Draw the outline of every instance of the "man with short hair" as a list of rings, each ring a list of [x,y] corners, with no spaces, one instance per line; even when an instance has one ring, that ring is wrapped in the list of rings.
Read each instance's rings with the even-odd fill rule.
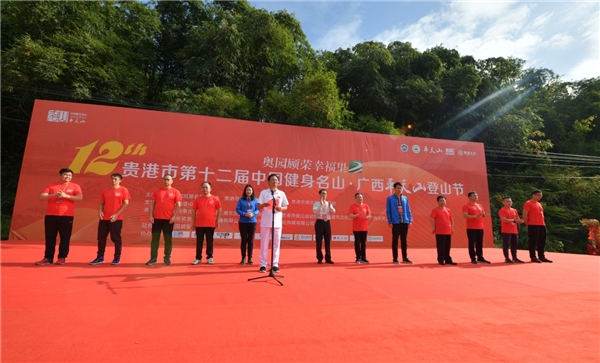
[[[313,204],[313,212],[316,216],[315,229],[316,251],[316,256],[319,264],[322,264],[323,257],[322,246],[324,239],[325,245],[325,262],[328,264],[333,264],[331,253],[331,236],[332,238],[330,219],[331,221],[331,213],[337,212],[331,202],[327,201],[327,190],[322,188],[319,192],[320,200]]]
[[[483,237],[484,233],[483,218],[488,216],[489,214],[485,212],[483,207],[477,203],[478,195],[475,191],[470,191],[468,194],[469,202],[462,207],[463,216],[466,220],[466,225],[468,241],[468,250],[472,265],[473,264],[482,263],[489,264],[491,263],[483,258]]]
[[[512,198],[506,195],[502,200],[503,206],[498,212],[501,222],[501,233],[503,241],[503,252],[506,263],[522,263],[524,262],[517,258],[517,250],[519,238],[517,225],[525,222],[519,218],[518,211],[512,207]],[[512,255],[512,261],[509,257],[509,252],[508,254],[509,247]]]
[[[545,257],[546,233],[547,235],[544,215],[542,206],[540,202],[544,194],[539,190],[534,190],[531,194],[531,199],[524,203],[523,210],[523,219],[528,228],[529,246],[529,251],[531,262],[538,263],[546,262],[550,263],[554,262]],[[536,249],[538,256],[540,257],[536,257]]]
[[[435,234],[437,253],[437,260],[440,265],[457,265],[457,263],[453,261],[450,255],[451,245],[451,238],[454,231],[454,221],[451,210],[446,207],[446,197],[440,194],[437,198],[438,207],[433,209],[430,215],[430,221],[432,228],[432,234]]]
[[[392,242],[393,264],[399,264],[398,257],[398,240],[400,239],[401,243],[402,257],[402,262],[409,264],[413,263],[407,256],[407,236],[408,230],[412,225],[412,215],[407,197],[402,194],[403,186],[399,181],[393,184],[394,192],[395,193],[388,197],[386,203],[386,211],[388,224],[392,230]]]
[[[98,241],[98,250],[96,259],[89,263],[95,265],[104,263],[104,255],[107,242],[107,238],[110,232],[111,240],[115,246],[114,260],[110,264],[115,265],[119,265],[122,249],[122,244],[121,233],[123,222],[123,213],[129,204],[131,198],[128,189],[120,185],[122,179],[122,175],[118,173],[114,173],[110,176],[111,180],[111,187],[104,189],[101,195],[99,207]]]
[[[214,264],[213,255],[213,239],[215,229],[219,227],[219,221],[222,211],[220,200],[211,194],[212,186],[208,181],[201,184],[203,194],[194,201],[192,208],[192,219],[193,223],[192,228],[196,233],[196,256],[191,265],[197,265],[201,263],[202,259],[202,251],[205,235],[207,243],[206,250],[207,264]]]
[[[261,191],[258,200],[258,207],[265,210],[261,212],[261,243],[259,260],[260,266],[259,272],[263,273],[266,272],[267,260],[267,255],[271,238],[273,232],[273,255],[272,268],[273,272],[279,272],[278,264],[280,252],[280,245],[283,220],[282,222],[283,211],[287,210],[289,204],[285,193],[278,189],[279,180],[276,174],[272,174],[268,176],[269,188]],[[275,211],[273,213],[273,201]]]
[[[151,259],[145,264],[150,266],[157,263],[158,250],[161,232],[163,233],[165,242],[164,253],[164,261],[165,265],[171,265],[172,239],[172,235],[175,222],[181,206],[182,197],[179,191],[172,187],[173,181],[173,176],[166,173],[163,177],[163,186],[154,192],[151,197],[149,213],[149,218],[152,224]]]
[[[364,196],[359,192],[354,194],[355,202],[349,206],[348,217],[352,219],[352,229],[354,237],[355,256],[356,258],[355,262],[358,264],[368,264],[369,262],[366,256],[366,251],[368,235],[368,221],[373,218],[370,208],[367,204],[364,203]]]
[[[58,254],[56,264],[61,265],[65,264],[69,251],[74,217],[75,201],[81,201],[83,198],[81,189],[79,185],[71,182],[73,175],[73,171],[68,168],[62,168],[59,172],[59,183],[52,183],[47,185],[39,197],[40,200],[48,200],[48,205],[46,214],[44,219],[45,239],[45,250],[43,259],[35,263],[37,265],[47,265],[53,262],[56,246],[56,241],[57,235],[60,235],[59,253]]]

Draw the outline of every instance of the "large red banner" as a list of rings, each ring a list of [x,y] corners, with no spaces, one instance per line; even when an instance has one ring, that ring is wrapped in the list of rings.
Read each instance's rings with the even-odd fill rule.
[[[121,184],[129,189],[132,199],[124,215],[123,242],[146,242],[150,240],[149,202],[152,192],[162,186],[161,175],[168,173],[174,176],[173,186],[183,194],[182,209],[174,228],[176,241],[193,242],[191,204],[201,193],[200,183],[211,181],[213,194],[220,198],[223,210],[220,226],[215,236],[217,245],[235,245],[239,244],[238,221],[235,206],[246,184],[253,185],[257,194],[267,187],[266,177],[273,172],[280,176],[280,189],[286,192],[290,205],[285,213],[282,240],[285,245],[304,246],[314,241],[313,203],[319,199],[318,191],[325,188],[337,211],[332,220],[333,240],[337,246],[353,244],[351,222],[346,215],[357,191],[362,193],[374,216],[370,222],[368,242],[372,246],[391,246],[391,232],[386,219],[385,203],[394,182],[402,182],[412,210],[414,222],[409,234],[409,247],[435,247],[435,239],[431,232],[429,217],[439,195],[444,195],[455,218],[453,246],[467,247],[465,220],[460,209],[468,202],[467,192],[476,191],[485,210],[489,211],[489,197],[483,144],[301,127],[146,110],[37,100],[35,104],[19,182],[11,228],[11,239],[44,240],[43,220],[47,202],[37,198],[47,184],[58,181],[60,168],[68,167],[74,171],[73,182],[82,186],[84,200],[76,203],[73,241],[96,242],[99,198],[102,190],[110,185],[110,174],[117,172],[125,176]],[[493,245],[490,219],[485,222],[485,246]]]

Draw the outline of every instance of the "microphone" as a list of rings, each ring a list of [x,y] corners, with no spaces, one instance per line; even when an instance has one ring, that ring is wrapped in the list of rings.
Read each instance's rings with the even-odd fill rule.
[[[274,190],[272,189],[270,189],[272,196],[274,195]]]

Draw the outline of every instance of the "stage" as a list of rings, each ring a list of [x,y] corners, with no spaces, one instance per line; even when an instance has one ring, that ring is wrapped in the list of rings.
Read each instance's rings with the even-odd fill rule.
[[[282,248],[280,264],[283,286],[272,279],[247,280],[259,276],[258,250],[255,246],[254,265],[241,265],[239,248],[215,247],[214,265],[190,265],[196,255],[194,246],[174,246],[171,266],[164,266],[161,256],[157,265],[145,266],[151,248],[140,244],[125,245],[120,266],[110,266],[114,249],[109,240],[105,264],[93,266],[87,264],[96,257],[96,244],[73,243],[66,265],[35,266],[34,262],[43,258],[43,242],[1,241],[2,320],[2,362],[600,362],[600,259],[596,256],[547,253],[554,263],[530,264],[527,251],[519,250],[519,256],[526,264],[505,264],[501,249],[486,248],[484,252],[491,265],[472,265],[466,249],[453,249],[451,254],[457,266],[437,265],[435,249],[408,249],[414,265],[393,265],[390,249],[367,248],[368,264],[355,264],[353,247],[332,250],[334,265],[317,264],[313,248]]]

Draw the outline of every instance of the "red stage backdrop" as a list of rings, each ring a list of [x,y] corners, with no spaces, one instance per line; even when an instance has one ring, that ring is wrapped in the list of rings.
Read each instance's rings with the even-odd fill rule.
[[[19,182],[11,228],[11,239],[44,240],[43,223],[47,202],[37,198],[47,184],[59,180],[58,170],[66,166],[74,171],[73,182],[81,184],[84,200],[76,203],[73,241],[96,243],[97,213],[101,191],[110,185],[110,174],[116,172],[125,176],[121,184],[129,189],[132,199],[124,215],[123,242],[149,242],[151,231],[148,210],[151,192],[162,186],[161,175],[168,173],[174,176],[173,186],[183,194],[182,209],[174,230],[176,242],[191,243],[196,236],[191,230],[191,205],[201,192],[200,183],[210,180],[214,194],[221,199],[223,209],[222,220],[215,236],[217,245],[239,245],[239,238],[235,206],[246,184],[253,184],[257,194],[267,187],[266,177],[273,172],[280,176],[280,189],[286,192],[290,205],[284,216],[283,243],[289,246],[314,245],[314,218],[311,205],[318,200],[318,190],[325,188],[337,211],[332,220],[333,240],[337,246],[352,244],[353,237],[347,213],[357,191],[364,195],[364,202],[370,206],[374,217],[369,226],[369,244],[373,246],[391,246],[391,232],[386,220],[385,201],[392,192],[392,184],[397,181],[404,183],[414,219],[409,235],[409,247],[435,247],[429,220],[430,211],[437,206],[436,197],[444,194],[456,220],[453,246],[467,247],[465,220],[460,210],[468,200],[467,193],[473,189],[479,193],[479,201],[489,212],[489,197],[483,144],[301,127],[146,110],[37,100],[35,104]],[[489,219],[485,223],[485,246],[493,246],[491,223]]]

